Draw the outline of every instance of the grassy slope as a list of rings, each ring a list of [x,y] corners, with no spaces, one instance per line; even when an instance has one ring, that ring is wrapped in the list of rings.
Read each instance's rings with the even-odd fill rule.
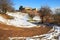
[[[21,37],[26,36],[24,37],[31,36],[40,35],[48,32],[52,27],[43,27],[31,28],[18,28],[16,27],[3,24],[0,23],[0,39],[4,40],[3,39],[5,40],[6,38],[11,37]]]

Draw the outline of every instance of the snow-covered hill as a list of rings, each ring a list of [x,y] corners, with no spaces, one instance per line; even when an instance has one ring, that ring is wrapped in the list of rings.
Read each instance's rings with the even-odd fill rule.
[[[16,12],[18,13],[5,13],[7,14],[14,17],[14,19],[9,20],[11,19],[6,19],[1,16],[0,17],[0,22],[2,22],[8,25],[12,25],[18,27],[22,27],[23,25],[23,28],[28,28],[38,26],[27,21],[28,19],[28,15],[24,13]]]

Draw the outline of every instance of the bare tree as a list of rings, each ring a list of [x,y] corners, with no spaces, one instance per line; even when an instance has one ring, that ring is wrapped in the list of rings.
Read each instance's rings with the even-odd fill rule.
[[[40,8],[39,12],[41,13],[42,22],[43,24],[43,17],[50,14],[51,12],[50,8],[48,6],[44,6]]]
[[[11,10],[12,6],[12,1],[10,0],[0,0],[0,9],[1,9],[3,13],[5,13],[10,10]]]
[[[55,18],[55,24],[59,24],[60,26],[60,8],[56,8],[58,9],[55,9],[54,20]]]
[[[60,8],[57,8],[55,11],[56,15],[59,15],[60,17]]]

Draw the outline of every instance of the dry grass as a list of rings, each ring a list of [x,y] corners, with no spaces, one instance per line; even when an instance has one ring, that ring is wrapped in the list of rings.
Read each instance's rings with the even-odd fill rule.
[[[20,28],[12,26],[7,25],[5,24],[1,24],[0,22],[0,40],[5,40],[6,39],[7,40],[8,37],[28,37],[29,35],[29,37],[37,35],[45,34],[46,33],[51,29],[53,28],[51,27],[46,27],[48,26],[44,27],[40,27],[34,28],[36,27],[32,28]]]
[[[38,35],[45,34],[51,29],[53,28],[51,27],[47,27],[49,26],[44,27],[40,26],[42,27],[38,27],[28,28],[22,28],[9,25],[8,25],[1,23],[0,24],[0,40],[9,40],[6,38],[11,37],[29,37]],[[2,15],[0,16],[2,16],[6,19],[7,19],[11,16],[4,14]]]
[[[6,14],[0,14],[0,16],[1,16],[6,19],[12,19],[15,18],[11,16]]]

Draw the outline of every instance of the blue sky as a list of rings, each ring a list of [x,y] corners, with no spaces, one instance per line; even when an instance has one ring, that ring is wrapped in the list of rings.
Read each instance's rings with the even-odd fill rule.
[[[60,0],[12,0],[14,5],[12,6],[16,9],[19,9],[19,6],[23,5],[25,7],[29,7],[36,8],[40,8],[42,6],[47,5],[51,7],[52,8],[60,7]]]

